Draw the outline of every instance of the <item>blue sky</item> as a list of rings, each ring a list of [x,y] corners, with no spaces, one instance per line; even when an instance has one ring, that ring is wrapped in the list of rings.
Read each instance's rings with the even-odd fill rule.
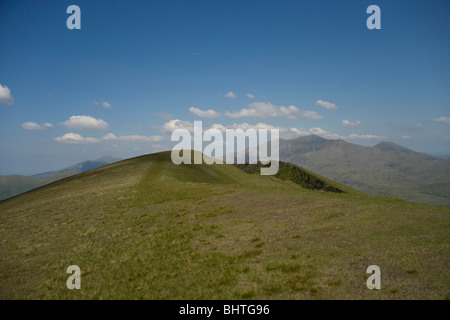
[[[282,137],[291,138],[313,133],[326,137],[371,146],[383,140],[389,140],[421,152],[450,155],[450,1],[444,1],[373,1],[353,0],[331,1],[193,1],[7,1],[0,2],[0,149],[0,174],[30,174],[64,167],[83,160],[109,155],[125,158],[171,148],[170,138],[171,128],[190,126],[194,120],[203,120],[205,126],[228,127],[280,127]],[[368,30],[366,7],[376,3],[381,9],[381,30]],[[66,8],[73,3],[81,8],[81,30],[68,30]]]

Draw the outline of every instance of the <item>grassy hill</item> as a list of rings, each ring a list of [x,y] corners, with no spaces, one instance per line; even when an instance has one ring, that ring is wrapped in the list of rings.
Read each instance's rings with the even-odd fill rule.
[[[51,299],[377,299],[450,299],[449,259],[450,255],[450,208],[411,203],[387,197],[373,197],[351,192],[340,193],[306,189],[288,179],[247,173],[232,165],[173,165],[168,151],[122,161],[61,180],[19,196],[0,202],[0,298]],[[366,268],[373,263],[381,267],[382,289],[370,291],[366,287]],[[81,290],[68,290],[66,268],[73,264],[80,266],[82,273]]]
[[[315,136],[308,136],[290,140],[280,140],[280,159],[295,164],[371,195],[381,195],[398,197],[405,200],[438,205],[450,206],[450,159],[435,157],[413,151],[390,142],[382,142],[373,147],[367,147],[338,140],[330,140]]]

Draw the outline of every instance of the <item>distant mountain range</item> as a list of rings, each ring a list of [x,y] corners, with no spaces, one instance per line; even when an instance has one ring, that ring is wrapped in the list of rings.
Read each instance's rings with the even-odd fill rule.
[[[89,160],[81,162],[63,169],[52,171],[42,173],[30,176],[18,175],[10,175],[0,176],[0,200],[8,198],[28,191],[53,182],[76,174],[97,168],[120,160],[122,159],[110,156],[104,156],[95,160]]]
[[[391,142],[382,141],[373,147],[368,147],[350,143],[340,140],[331,140],[313,135],[290,140],[280,140],[280,160],[292,163],[371,195],[383,195],[397,197],[411,201],[450,206],[450,159],[437,157],[419,153]]]
[[[331,140],[313,135],[290,140],[280,139],[280,160],[297,165],[319,175],[333,180],[370,195],[378,195],[396,197],[410,201],[439,205],[450,206],[450,158],[438,157],[416,152],[392,142],[384,141],[372,147],[368,147],[350,143],[340,140]],[[95,160],[84,161],[63,169],[41,173],[31,176],[12,175],[6,176],[0,176],[0,200],[8,198],[66,177],[100,167],[121,160],[110,156],[106,156]]]

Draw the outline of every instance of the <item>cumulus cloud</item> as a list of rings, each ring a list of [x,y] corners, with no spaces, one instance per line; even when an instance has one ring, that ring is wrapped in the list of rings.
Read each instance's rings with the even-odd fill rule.
[[[274,129],[278,129],[281,137],[287,139],[297,137],[299,136],[314,135],[320,136],[329,139],[385,139],[386,137],[368,134],[357,134],[353,133],[349,135],[340,135],[336,133],[330,132],[318,127],[315,127],[308,129],[293,128],[276,126],[260,122],[256,124],[250,124],[246,122],[241,123],[236,123],[225,125],[219,123],[215,123],[208,127],[204,125],[202,129],[204,131],[208,129],[217,129],[224,133],[228,129],[241,129],[245,131],[248,129],[253,129],[257,130],[261,129],[265,129],[269,130]],[[193,133],[193,122],[183,121],[176,119],[166,122],[162,128],[162,131],[171,133],[174,129],[186,129],[192,133]]]
[[[354,133],[347,136],[345,136],[330,132],[317,127],[314,128],[306,129],[291,128],[291,132],[295,133],[295,134],[300,136],[311,135],[311,134],[323,137],[329,139],[382,139],[386,138],[382,136],[370,135],[364,135],[354,134]]]
[[[301,111],[300,113],[300,117],[309,119],[318,120],[323,118],[324,117],[314,111]],[[288,117],[289,119],[289,116]]]
[[[423,128],[423,125],[419,123],[418,123],[414,125],[414,128],[419,129],[419,128]]]
[[[405,135],[401,137],[403,138],[401,139],[411,139],[411,136]]]
[[[445,124],[450,124],[450,117],[445,117],[444,116],[437,118],[433,119],[433,121],[437,122],[441,122]]]
[[[101,119],[96,119],[90,116],[80,115],[82,116],[72,116],[67,120],[63,123],[68,129],[81,130],[85,129],[100,130],[107,130],[108,128],[108,124],[104,121]]]
[[[291,128],[290,130],[297,135],[302,136],[311,135],[315,135],[330,139],[341,139],[344,137],[337,134],[329,132],[320,128],[316,127],[315,128],[305,129]]]
[[[342,120],[342,125],[346,127],[358,127],[362,125],[362,123],[358,120],[354,122],[350,122],[349,120]]]
[[[290,130],[297,135],[301,136],[310,135],[312,134],[309,130],[296,128],[291,128]]]
[[[6,86],[2,86],[0,83],[0,104],[11,105],[13,105],[14,101],[14,99],[9,88]]]
[[[386,139],[386,137],[382,136],[373,135],[367,134],[363,135],[357,134],[351,134],[347,136],[344,136],[344,139]]]
[[[25,130],[44,130],[52,127],[54,126],[50,123],[45,123],[41,124],[41,125],[35,122],[25,122],[20,126]]]
[[[231,118],[250,117],[258,117],[262,118],[273,117],[285,116],[291,119],[295,119],[296,115],[299,111],[295,106],[291,106],[287,107],[283,106],[277,106],[272,104],[268,102],[254,102],[250,104],[249,103],[248,108],[244,108],[237,112],[232,113],[227,111],[225,114],[226,116]]]
[[[110,141],[131,142],[156,142],[164,140],[164,137],[160,136],[143,136],[137,135],[117,136],[113,133],[109,133],[107,134],[100,139],[103,141]]]
[[[25,130],[40,130],[45,129],[42,126],[37,123],[33,122],[25,122],[20,126]]]
[[[92,101],[92,104],[97,106],[101,106],[108,109],[112,107],[112,106],[109,102],[103,101]]]
[[[315,104],[319,106],[323,107],[327,109],[338,109],[338,106],[332,103],[325,101],[321,100],[317,100]]]
[[[210,129],[217,129],[224,132],[228,129],[243,129],[241,130],[253,129],[257,130],[262,129],[278,129],[282,132],[286,132],[290,130],[289,129],[268,124],[260,122],[254,125],[253,125],[246,122],[242,123],[235,123],[228,125],[224,125],[217,123],[215,123],[208,127],[203,124],[203,131]],[[183,121],[176,119],[166,122],[162,128],[162,131],[170,133],[176,129],[186,129],[192,133],[194,125],[193,122]]]
[[[253,129],[257,130],[261,129],[265,129],[269,130],[274,129],[279,129],[281,133],[282,132],[289,130],[286,128],[274,126],[260,122],[255,125],[253,125],[249,124],[245,122],[239,124],[235,123],[230,125],[214,124],[210,127],[213,129],[218,129],[223,132],[225,132],[227,128],[228,129],[241,129],[245,131],[249,129]]]
[[[102,137],[101,138],[85,137],[75,133],[67,133],[60,137],[53,138],[55,141],[63,143],[74,144],[101,143],[99,142],[156,142],[164,140],[164,137],[160,136],[143,136],[135,135],[121,136],[117,136],[113,133],[109,133]]]
[[[199,117],[208,118],[216,118],[221,116],[221,114],[211,109],[207,110],[202,110],[198,108],[192,107],[191,108],[190,106],[189,111]]]
[[[230,91],[228,92],[224,95],[226,98],[237,98],[237,95],[231,91]]]
[[[96,143],[100,142],[100,140],[96,138],[88,137],[84,137],[78,134],[74,133],[67,133],[63,135],[64,136],[54,138],[54,140],[61,143],[76,144]]]
[[[251,99],[254,99],[256,97],[254,95],[250,93],[246,93],[246,96]]]
[[[170,133],[176,129],[186,129],[190,131],[191,132],[193,132],[193,123],[187,121],[183,121],[178,119],[173,119],[168,121],[162,126],[161,131]]]

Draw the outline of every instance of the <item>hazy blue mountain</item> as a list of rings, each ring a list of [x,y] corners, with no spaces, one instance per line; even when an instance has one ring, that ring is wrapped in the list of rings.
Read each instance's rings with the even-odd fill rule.
[[[383,195],[397,197],[407,200],[426,203],[450,206],[450,159],[433,156],[417,152],[391,142],[383,141],[372,147],[368,147],[350,143],[340,140],[331,140],[312,135],[290,140],[280,140],[280,160],[292,163],[371,195]]]
[[[87,160],[73,165],[62,169],[42,173],[30,176],[30,177],[42,179],[59,173],[70,171],[84,172],[90,170],[106,165],[112,163],[116,162],[122,159],[110,156],[104,156],[95,160]]]

